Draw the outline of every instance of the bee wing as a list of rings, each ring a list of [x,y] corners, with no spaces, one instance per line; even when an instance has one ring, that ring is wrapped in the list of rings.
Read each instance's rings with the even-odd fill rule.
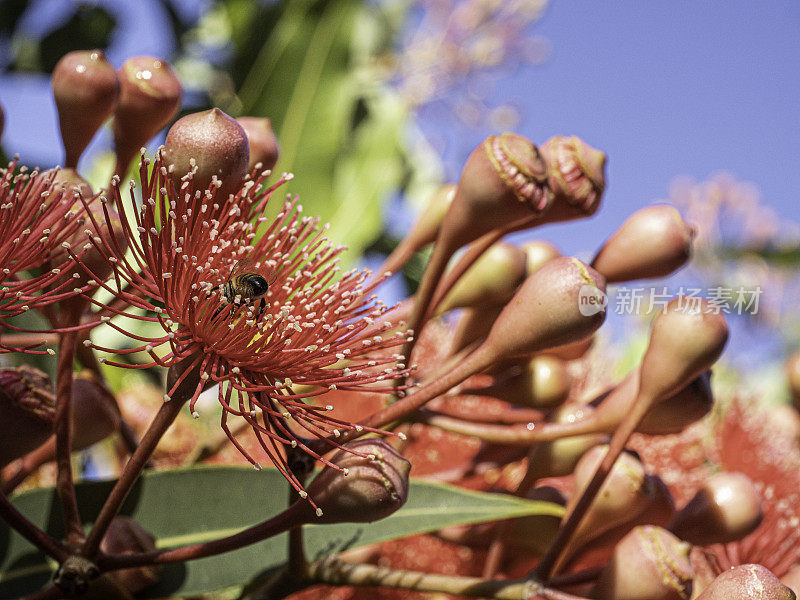
[[[249,273],[255,273],[265,278],[271,284],[277,279],[277,274],[274,268],[266,264],[266,259],[261,259],[248,255],[236,262],[233,267],[231,274],[231,278],[237,275]]]

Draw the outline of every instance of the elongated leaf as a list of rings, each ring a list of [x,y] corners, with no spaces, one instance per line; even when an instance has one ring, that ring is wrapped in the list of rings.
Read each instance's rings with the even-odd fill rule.
[[[270,517],[285,508],[286,482],[274,468],[258,472],[248,468],[226,467],[200,467],[144,474],[122,508],[122,514],[131,516],[156,537],[158,547],[166,548],[205,541],[231,534]],[[443,484],[414,481],[406,506],[389,518],[370,524],[344,524],[307,527],[307,550],[310,558],[317,558],[347,549],[455,525],[537,514],[561,516],[563,509],[555,504],[527,501],[504,495],[475,493]],[[195,595],[244,583],[285,562],[286,536],[279,536],[234,552],[165,567],[158,585],[147,590],[142,597],[153,598],[178,595]],[[51,578],[54,566],[25,540],[0,521],[0,598],[12,598],[35,591]],[[52,487],[24,493],[13,498],[14,504],[32,521],[56,537],[62,537],[60,504]],[[89,482],[78,484],[78,502],[84,523],[91,523],[110,491],[113,482]]]
[[[408,116],[405,105],[389,85],[381,84],[373,66],[375,55],[396,33],[397,22],[386,18],[377,6],[357,0],[284,0],[276,5],[250,15],[249,29],[264,33],[259,51],[249,47],[239,48],[243,55],[255,54],[239,91],[243,114],[270,117],[281,145],[281,155],[275,170],[293,172],[296,178],[282,190],[298,195],[307,214],[331,223],[328,237],[350,248],[344,262],[352,262],[379,233],[382,225],[383,201],[407,179],[414,162],[408,160],[404,138]],[[229,0],[229,12],[234,15],[238,2]],[[269,211],[279,210],[276,202]]]

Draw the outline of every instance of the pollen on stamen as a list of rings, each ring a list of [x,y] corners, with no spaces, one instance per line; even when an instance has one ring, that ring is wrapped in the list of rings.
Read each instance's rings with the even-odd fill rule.
[[[200,416],[198,412],[197,411],[193,411],[192,413],[192,417],[195,419],[199,419]]]

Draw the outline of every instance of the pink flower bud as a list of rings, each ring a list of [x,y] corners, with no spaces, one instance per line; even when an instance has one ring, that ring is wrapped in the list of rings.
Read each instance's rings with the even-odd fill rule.
[[[546,141],[540,148],[547,164],[548,182],[557,202],[552,210],[565,213],[558,220],[568,219],[570,213],[574,216],[589,216],[597,210],[605,187],[605,178],[604,171],[606,159],[605,153],[593,148],[576,136],[554,136]]]
[[[680,391],[652,407],[645,415],[635,431],[650,435],[662,435],[681,432],[684,428],[708,414],[713,404],[713,397],[709,384],[710,372],[706,372]],[[592,417],[597,430],[607,433],[613,433],[631,409],[636,399],[639,386],[639,369],[635,369],[619,384],[612,390],[595,401],[597,409]]]
[[[252,171],[259,162],[261,165],[260,170],[272,170],[278,161],[280,149],[278,141],[273,131],[271,120],[267,118],[251,117],[246,116],[236,119],[245,132],[248,141],[249,153],[248,172]]]
[[[399,509],[407,499],[411,464],[384,440],[373,438],[363,438],[346,443],[347,450],[340,450],[329,460],[344,471],[340,471],[328,466],[324,468],[307,487],[308,495],[313,498],[321,511],[313,522],[323,524],[346,522],[370,522],[387,517]]]
[[[66,167],[77,167],[78,159],[100,126],[112,114],[119,92],[119,81],[113,66],[108,62],[101,50],[72,51],[61,58],[54,68],[51,81],[55,100],[58,110],[61,134],[66,154]]]
[[[724,472],[709,477],[687,505],[678,513],[669,528],[679,537],[693,544],[704,546],[717,543],[723,544],[741,539],[755,529],[760,523],[763,517],[760,496],[749,478],[742,473]]]
[[[531,462],[537,474],[537,479],[545,477],[559,477],[572,473],[581,458],[591,449],[607,441],[607,435],[594,434],[575,435],[537,444],[533,451]],[[556,410],[551,422],[560,423],[569,423],[589,418],[594,409],[590,406],[584,405],[568,405]]]
[[[640,210],[632,214],[600,249],[592,264],[594,268],[604,275],[609,283],[661,277],[671,274],[686,263],[690,256],[694,229],[684,221],[680,214],[674,207],[666,205],[655,205]]]
[[[592,335],[605,320],[605,281],[601,275],[577,259],[564,257],[551,260],[527,278],[521,287],[500,314],[490,332],[485,345],[494,349],[498,358],[508,358],[532,353],[581,340]],[[587,299],[592,300],[590,310],[586,309]]]
[[[111,521],[107,531],[100,545],[100,550],[107,554],[125,554],[156,551],[155,537],[144,529],[134,520],[128,517],[117,517]],[[157,583],[161,565],[123,569],[111,572],[106,575],[131,594],[135,594]]]
[[[634,520],[653,504],[653,499],[657,496],[656,481],[649,478],[641,461],[630,453],[623,453],[618,458],[600,490],[562,553],[560,560],[553,569],[557,573],[574,553],[589,541],[612,529]],[[575,491],[567,506],[567,515],[571,513],[604,457],[609,447],[604,445],[594,447],[585,453],[578,463],[574,470]]]
[[[169,123],[180,107],[182,92],[181,84],[167,62],[151,56],[138,56],[127,60],[118,73],[120,82],[120,96],[114,115],[114,138],[117,160],[118,174],[123,174],[132,159],[147,142]]]
[[[653,403],[659,402],[675,394],[702,373],[709,369],[720,356],[728,337],[728,328],[724,315],[715,313],[704,299],[679,297],[671,301],[654,319],[651,331],[649,344],[644,356],[640,370],[639,396]]]
[[[192,179],[195,190],[206,190],[214,177],[222,183],[217,192],[217,198],[222,200],[227,199],[229,194],[235,194],[241,186],[248,170],[249,152],[247,135],[239,123],[217,108],[211,110],[190,114],[178,120],[170,129],[165,143],[164,160],[170,171],[176,189],[180,189],[183,177],[190,172],[194,173]]]
[[[782,576],[780,580],[782,584],[789,588],[797,595],[800,591],[800,565],[795,565],[789,569],[787,573]]]
[[[493,396],[515,405],[539,409],[551,409],[560,405],[566,400],[570,392],[571,380],[565,362],[553,356],[538,355],[527,361],[520,367],[515,367],[515,372],[505,376],[501,376],[501,380],[494,385],[476,390],[477,394],[482,395]]]
[[[512,245],[504,243],[497,243],[490,247],[463,275],[444,298],[437,308],[437,312],[441,314],[455,308],[472,307],[485,307],[505,304],[512,296],[525,278],[526,257],[523,251]]]
[[[528,276],[550,260],[562,256],[559,250],[552,244],[543,240],[532,240],[521,245],[522,250],[525,252],[527,260],[527,266],[526,270]]]
[[[446,245],[455,249],[478,238],[485,233],[535,214],[540,214],[550,207],[552,194],[547,186],[547,168],[544,160],[534,144],[522,136],[510,132],[497,136],[491,136],[472,152],[463,170],[454,198],[443,223],[442,236],[451,241]]]
[[[83,372],[73,378],[72,393],[73,435],[73,450],[81,450],[101,441],[119,430],[121,422],[121,418],[114,398],[110,391],[97,381],[91,373]]]
[[[451,345],[449,353],[454,354],[474,342],[485,339],[504,306],[493,306],[495,307],[466,308],[462,311],[461,316],[450,338]]]
[[[4,466],[16,459],[39,447],[52,435],[55,412],[55,399],[51,381],[46,374],[34,368],[25,365],[15,368],[0,368],[0,466]]]
[[[796,600],[796,596],[792,590],[781,583],[779,579],[770,571],[761,565],[753,564],[746,564],[733,567],[725,571],[712,581],[706,589],[698,596],[697,600]]]
[[[592,596],[598,600],[687,600],[691,592],[693,572],[689,558],[690,546],[662,528],[646,525],[632,529],[616,546],[612,558],[601,574]]]

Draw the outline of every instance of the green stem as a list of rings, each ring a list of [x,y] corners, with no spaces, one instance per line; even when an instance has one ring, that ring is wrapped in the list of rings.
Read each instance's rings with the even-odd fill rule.
[[[335,585],[363,586],[404,589],[425,592],[442,593],[461,596],[487,598],[497,600],[530,600],[534,598],[543,598],[551,600],[586,600],[580,597],[546,588],[531,579],[507,580],[487,580],[475,577],[433,574],[381,567],[373,565],[349,563],[335,558],[329,558],[310,564],[306,570],[306,576],[314,582]]]

